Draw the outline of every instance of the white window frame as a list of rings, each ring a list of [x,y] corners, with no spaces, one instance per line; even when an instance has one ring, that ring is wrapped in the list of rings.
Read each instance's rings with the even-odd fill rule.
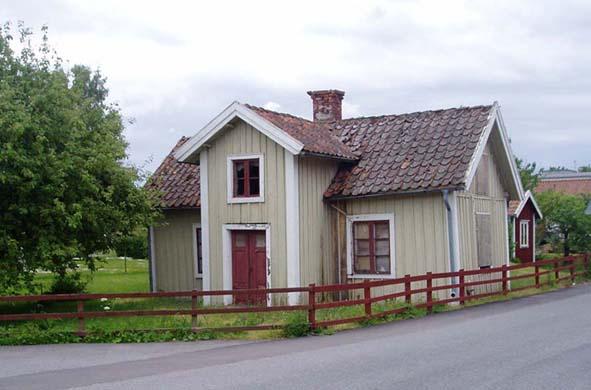
[[[196,229],[201,229],[201,224],[199,223],[193,223],[192,226],[192,237],[193,249],[194,269],[194,273],[196,278],[203,278],[203,274],[199,273],[198,262],[198,255],[197,240]],[[202,271],[203,269],[203,230],[201,230],[202,253]]]
[[[253,203],[260,203],[264,202],[265,185],[264,187],[265,180],[264,159],[264,154],[237,154],[227,156],[227,203],[230,204]],[[256,197],[235,197],[233,189],[234,181],[234,161],[239,160],[247,160],[250,159],[259,159],[259,188],[260,196]]]
[[[520,220],[520,248],[529,248],[529,220]],[[524,240],[524,235],[526,239]],[[525,230],[524,228],[525,225]]]
[[[347,274],[349,279],[392,279],[396,277],[395,260],[395,232],[394,213],[389,213],[387,214],[369,214],[353,215],[347,216],[346,223],[347,262]],[[354,246],[353,239],[353,223],[362,221],[389,221],[390,241],[390,274],[358,274],[354,273],[353,260],[353,250]]]

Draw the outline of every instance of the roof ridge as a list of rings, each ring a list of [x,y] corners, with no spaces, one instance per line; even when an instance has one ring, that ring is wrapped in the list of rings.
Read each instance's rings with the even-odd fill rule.
[[[319,125],[323,125],[321,124],[299,116],[288,113],[275,111],[271,110],[258,106],[246,103],[242,103],[248,108],[253,109],[265,111],[270,113],[293,118],[300,120],[301,120],[314,124]]]
[[[425,113],[437,113],[445,111],[458,110],[463,109],[467,109],[492,108],[494,105],[494,103],[490,104],[484,104],[471,106],[467,106],[451,107],[439,109],[421,110],[417,111],[394,114],[373,115],[367,116],[362,116],[343,119],[339,121],[333,121],[327,123],[337,123],[349,121],[353,120],[374,119],[378,119],[390,117],[397,117],[408,116]]]

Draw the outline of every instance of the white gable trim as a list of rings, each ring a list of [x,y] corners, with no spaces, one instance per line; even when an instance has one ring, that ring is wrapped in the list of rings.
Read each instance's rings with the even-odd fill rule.
[[[201,148],[212,138],[219,132],[232,120],[237,117],[249,124],[281,146],[293,154],[299,154],[303,148],[303,144],[276,126],[242,104],[238,102],[234,102],[214,118],[204,127],[200,130],[175,152],[174,157],[178,160],[184,162],[193,154]]]
[[[524,193],[518,170],[516,164],[514,156],[511,149],[509,140],[503,120],[500,111],[498,103],[496,101],[492,107],[488,122],[480,138],[479,143],[474,154],[471,159],[469,167],[466,173],[466,189],[470,188],[471,185],[474,178],[480,161],[484,152],[486,145],[495,123],[497,123],[500,132],[503,148],[510,165],[512,178],[517,188],[520,200],[524,199]]]
[[[535,210],[541,219],[543,219],[543,215],[537,203],[530,190],[528,190],[525,194],[525,198],[521,201],[519,206],[516,210],[514,215],[518,218],[528,200],[531,199],[534,206]]]

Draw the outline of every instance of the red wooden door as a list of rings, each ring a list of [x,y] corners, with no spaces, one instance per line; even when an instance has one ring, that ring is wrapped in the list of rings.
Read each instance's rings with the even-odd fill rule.
[[[265,289],[267,285],[266,280],[266,239],[264,231],[248,230],[237,230],[232,232],[232,267],[233,289]],[[247,304],[266,304],[266,294],[255,294],[236,294],[234,297],[234,303]]]

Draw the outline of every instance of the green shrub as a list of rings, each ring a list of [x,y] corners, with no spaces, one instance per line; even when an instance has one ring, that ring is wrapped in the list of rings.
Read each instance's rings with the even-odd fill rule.
[[[61,276],[57,275],[52,284],[49,291],[50,294],[73,294],[80,293],[84,292],[88,281],[82,280],[81,273],[76,272],[68,274]]]
[[[290,338],[298,337],[302,337],[308,335],[311,330],[308,322],[305,313],[301,313],[290,313],[287,318],[283,332],[284,336]]]
[[[129,257],[137,259],[145,259],[148,257],[147,234],[146,229],[142,228],[137,230],[131,234],[119,237],[114,243],[114,249],[119,257]]]

